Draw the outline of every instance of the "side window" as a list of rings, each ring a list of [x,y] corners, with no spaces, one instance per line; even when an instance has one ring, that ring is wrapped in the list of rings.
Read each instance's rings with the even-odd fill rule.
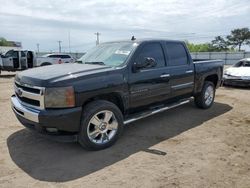
[[[152,43],[144,45],[137,58],[136,57],[136,62],[140,62],[145,61],[145,58],[150,57],[150,58],[154,58],[157,64],[156,67],[161,67],[165,66],[165,61],[163,51],[161,46],[160,43]]]
[[[66,59],[66,58],[70,58],[70,56],[68,55],[61,55],[61,58]]]
[[[12,50],[8,51],[5,55],[5,57],[12,57],[14,52],[15,51]]]
[[[14,58],[18,58],[19,54],[18,56],[18,51],[14,51],[12,55],[14,55],[12,57]]]
[[[57,55],[50,55],[47,57],[52,58],[61,58]]]
[[[21,57],[26,57],[25,53],[22,51],[21,52]]]
[[[187,65],[188,64],[188,60],[187,53],[183,45],[179,43],[167,43],[166,45],[167,53],[169,60],[169,64],[170,66],[174,66]]]

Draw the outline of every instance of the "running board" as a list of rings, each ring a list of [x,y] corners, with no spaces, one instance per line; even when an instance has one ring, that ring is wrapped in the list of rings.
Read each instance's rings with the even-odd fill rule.
[[[149,111],[139,114],[133,115],[135,116],[124,121],[124,124],[128,124],[133,122],[155,114],[171,109],[185,104],[190,102],[190,99],[186,99],[188,100],[183,100],[164,107],[156,109]]]

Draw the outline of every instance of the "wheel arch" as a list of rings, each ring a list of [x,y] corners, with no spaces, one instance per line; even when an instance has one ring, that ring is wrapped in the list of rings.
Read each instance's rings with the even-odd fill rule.
[[[218,79],[219,79],[217,74],[213,74],[208,76],[204,79],[204,83],[203,83],[204,85],[205,81],[209,81],[213,83],[215,87],[215,89],[218,85]]]
[[[105,100],[111,102],[117,106],[120,110],[123,113],[121,114],[125,114],[125,106],[123,97],[119,93],[113,92],[114,93],[102,94],[98,95],[90,98],[84,101],[82,105],[84,109],[84,105],[85,107],[88,103],[98,100]]]

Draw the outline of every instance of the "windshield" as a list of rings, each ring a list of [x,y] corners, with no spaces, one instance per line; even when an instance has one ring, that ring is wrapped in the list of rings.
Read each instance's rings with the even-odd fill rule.
[[[42,55],[41,57],[48,57],[50,55],[48,54],[44,54],[46,55]]]
[[[232,67],[250,67],[250,61],[241,61],[237,63]]]
[[[104,43],[99,45],[95,47],[89,51],[78,60],[78,62],[80,61],[81,63],[88,64],[97,64],[111,66],[118,66],[123,64],[126,60],[130,54],[137,45],[137,43],[125,42],[120,42],[114,43],[116,42],[112,43]]]

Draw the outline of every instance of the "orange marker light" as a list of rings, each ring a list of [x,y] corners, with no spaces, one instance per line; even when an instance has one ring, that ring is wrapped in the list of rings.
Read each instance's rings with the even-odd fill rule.
[[[74,107],[75,105],[75,98],[74,89],[72,88],[67,88],[66,91],[65,95],[66,99],[66,103],[68,107]]]

